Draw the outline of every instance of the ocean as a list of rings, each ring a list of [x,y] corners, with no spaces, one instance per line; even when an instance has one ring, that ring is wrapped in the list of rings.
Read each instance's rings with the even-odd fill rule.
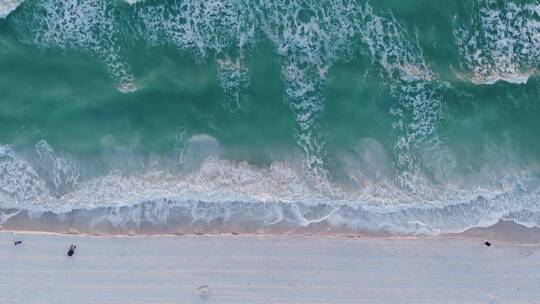
[[[96,233],[381,233],[395,235],[433,235],[462,232],[473,227],[487,227],[506,220],[531,228],[540,226],[540,77],[540,1],[315,0],[0,0],[0,224],[2,229]]]

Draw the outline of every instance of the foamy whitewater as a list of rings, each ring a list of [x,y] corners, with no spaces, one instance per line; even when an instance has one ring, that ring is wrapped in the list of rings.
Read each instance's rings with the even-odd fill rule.
[[[94,233],[379,233],[401,235],[435,235],[494,225],[501,220],[512,221],[530,228],[540,227],[540,83],[536,77],[540,46],[540,1],[474,1],[470,4],[442,3],[436,10],[420,0],[389,4],[350,0],[169,0],[119,1],[97,0],[0,0],[0,225],[2,229]]]

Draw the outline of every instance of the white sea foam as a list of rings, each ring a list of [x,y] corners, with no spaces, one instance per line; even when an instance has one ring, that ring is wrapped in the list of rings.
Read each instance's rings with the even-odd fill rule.
[[[21,212],[21,210],[15,210],[17,211],[4,212],[0,211],[0,228],[2,224],[11,218],[15,216]]]
[[[498,81],[503,81],[520,84],[526,83],[529,77],[535,73],[540,53],[540,5],[533,3],[528,4],[514,1],[499,2],[492,0],[475,2],[474,9],[469,21],[462,16],[456,17],[455,36],[461,60],[462,71],[460,75],[477,84],[492,84]]]
[[[262,34],[272,43],[279,57],[286,95],[285,99],[292,109],[297,125],[297,141],[305,156],[305,165],[320,185],[325,184],[325,139],[318,126],[325,107],[324,91],[328,84],[327,73],[334,63],[348,60],[357,55],[359,46],[355,38],[359,37],[367,47],[374,63],[382,67],[384,77],[390,80],[392,90],[399,102],[391,109],[397,120],[395,124],[399,165],[406,176],[402,179],[410,186],[419,182],[410,178],[419,176],[416,155],[420,146],[438,146],[437,125],[443,110],[439,84],[434,83],[435,77],[425,62],[419,46],[413,42],[393,15],[378,16],[368,4],[362,6],[354,0],[292,1],[193,0],[195,1],[143,2],[134,9],[139,22],[136,27],[143,39],[156,45],[170,45],[185,53],[193,53],[199,61],[213,54],[217,63],[218,79],[225,96],[225,105],[232,110],[243,109],[243,92],[249,87],[250,79],[246,58],[248,51],[256,42],[257,34]],[[117,41],[120,34],[116,8],[101,0],[86,1],[81,4],[76,1],[45,0],[40,2],[30,14],[31,40],[41,45],[68,48],[82,48],[104,61],[109,72],[117,81],[120,92],[130,92],[136,89],[129,68],[120,57],[121,50]]]
[[[301,231],[313,225],[311,232],[356,231],[389,232],[399,234],[420,234],[435,235],[441,233],[461,232],[473,227],[484,227],[492,225],[501,219],[524,223],[530,227],[539,227],[538,216],[540,211],[536,203],[539,195],[538,187],[534,187],[529,184],[530,188],[514,188],[508,191],[494,191],[494,189],[479,189],[471,191],[455,192],[440,196],[446,201],[428,201],[391,204],[374,204],[358,201],[337,201],[333,200],[307,202],[301,201],[286,202],[257,200],[249,201],[242,200],[235,194],[236,199],[223,199],[229,193],[221,193],[218,200],[205,196],[186,198],[157,198],[144,200],[137,204],[101,204],[93,206],[74,206],[70,209],[57,208],[52,212],[44,213],[38,209],[25,209],[17,218],[11,215],[12,219],[20,222],[31,221],[38,225],[44,220],[51,230],[57,225],[62,227],[74,223],[75,229],[94,233],[102,227],[125,233],[131,230],[144,232],[146,228],[158,232],[191,232],[199,230],[225,232],[238,229],[242,232],[253,233],[259,231],[279,232],[288,231]],[[154,184],[135,183],[130,185],[149,186]],[[5,209],[5,213],[13,212],[19,209]],[[244,178],[243,183],[255,183]],[[126,186],[114,190],[131,189]],[[3,225],[9,228],[9,220]]]
[[[140,27],[141,35],[148,41],[156,45],[171,45],[177,48],[182,52],[195,54],[196,60],[206,60],[209,54],[214,54],[218,67],[218,79],[225,94],[225,106],[233,110],[242,109],[241,93],[249,86],[249,70],[244,61],[245,52],[254,41],[255,29],[254,20],[242,1],[232,0],[196,0],[192,1],[148,4],[139,8],[137,13],[142,22]]]
[[[286,89],[286,98],[294,112],[298,125],[297,135],[299,144],[306,154],[306,164],[316,176],[325,174],[322,165],[324,156],[323,141],[317,134],[317,119],[324,107],[322,91],[326,81],[326,73],[334,61],[344,60],[349,51],[353,27],[353,21],[348,14],[349,8],[353,5],[353,1],[310,1],[304,5],[295,1],[229,1],[192,1],[179,3],[148,5],[141,8],[138,13],[143,21],[142,35],[155,44],[171,44],[184,52],[191,52],[204,59],[210,51],[216,54],[220,84],[231,108],[241,108],[241,94],[249,85],[249,71],[243,60],[246,51],[255,41],[255,32],[262,32],[274,45],[282,61],[281,67]]]
[[[126,2],[131,5],[145,1],[143,0],[123,0]]]
[[[16,10],[19,5],[25,1],[23,0],[0,0],[0,19],[6,18],[9,14]]]
[[[232,111],[244,108],[244,102],[242,94],[245,90],[249,88],[250,80],[249,70],[243,57],[238,57],[234,59],[227,55],[224,59],[219,58],[216,60],[218,68],[218,79],[225,96],[224,105]]]
[[[143,23],[142,34],[151,42],[158,44],[170,44],[185,52],[194,52],[203,60],[211,52],[225,52],[231,49],[241,50],[251,42],[254,34],[254,25],[249,13],[244,10],[242,4],[233,0],[220,1],[216,0],[206,1],[195,0],[183,2],[175,1],[169,4],[159,3],[142,7],[137,12]]]
[[[25,160],[33,154],[18,154],[12,147],[2,146],[0,150],[0,188],[1,214],[6,228],[11,222],[31,224],[33,220],[38,227],[43,224],[63,227],[72,223],[85,231],[94,232],[98,227],[127,232],[132,229],[139,231],[149,227],[159,232],[206,230],[226,231],[239,228],[248,233],[260,230],[277,232],[293,229],[307,229],[311,226],[323,225],[312,229],[385,231],[403,234],[437,234],[443,232],[459,232],[469,228],[491,225],[501,219],[512,220],[532,226],[539,226],[540,207],[537,202],[540,195],[540,181],[534,174],[534,168],[509,168],[510,163],[488,165],[467,181],[451,180],[427,193],[409,192],[394,184],[390,170],[380,171],[391,164],[381,151],[382,147],[372,139],[361,140],[356,155],[349,156],[348,165],[360,161],[362,179],[350,179],[357,183],[357,187],[347,187],[328,181],[333,190],[325,191],[313,186],[313,180],[306,178],[301,166],[285,162],[275,162],[268,166],[255,166],[216,158],[217,141],[206,135],[197,135],[188,140],[185,148],[198,155],[203,151],[209,156],[196,167],[189,170],[172,171],[157,167],[138,172],[133,170],[128,174],[118,170],[80,180],[78,171],[68,156],[60,156],[45,141],[36,145],[37,161]],[[366,162],[375,162],[372,168],[361,165]],[[351,170],[351,177],[359,177],[357,170]],[[62,185],[63,192],[55,191]]]
[[[78,1],[74,0],[42,0],[25,7],[26,11],[14,20],[20,37],[27,43],[34,43],[42,47],[82,50],[92,55],[103,62],[110,76],[116,83],[119,92],[131,92],[137,89],[134,81],[134,77],[129,66],[122,57],[122,49],[120,45],[119,38],[121,31],[116,15],[115,7],[109,1],[99,0]]]
[[[54,150],[45,140],[42,140],[36,144],[35,149],[38,155],[37,163],[37,171],[42,179],[47,183],[51,192],[57,196],[60,196],[67,192],[76,185],[80,177],[79,169],[69,157],[58,155]]]
[[[431,187],[425,179],[419,180],[422,175],[417,154],[425,147],[430,147],[432,152],[440,150],[440,141],[438,136],[437,127],[444,111],[442,92],[445,84],[439,81],[425,61],[420,46],[407,33],[399,22],[388,12],[383,16],[376,14],[369,4],[361,5],[354,1],[335,0],[327,1],[298,2],[294,1],[273,1],[251,2],[250,7],[254,12],[261,30],[274,45],[282,63],[282,73],[286,90],[286,99],[290,104],[295,115],[298,127],[297,135],[299,146],[305,151],[307,167],[318,175],[325,175],[323,162],[325,157],[324,139],[318,129],[318,118],[325,108],[324,91],[327,84],[326,73],[334,63],[348,60],[356,55],[359,46],[354,38],[358,36],[367,48],[373,62],[382,68],[382,76],[389,81],[393,94],[399,100],[390,110],[397,120],[394,124],[396,132],[396,151],[398,155],[398,166],[402,172],[400,179],[403,185],[410,189],[417,188],[422,184],[427,188]]]
[[[324,89],[327,84],[326,74],[329,68],[337,61],[344,61],[352,57],[354,46],[351,39],[354,34],[354,21],[351,17],[355,5],[353,1],[341,0],[334,1],[254,1],[249,3],[249,7],[257,18],[260,29],[273,44],[280,58],[282,75],[286,88],[286,99],[294,113],[297,124],[297,133],[298,143],[305,153],[306,165],[314,178],[323,181],[326,173],[323,164],[325,155],[324,140],[318,129],[318,118],[325,108]]]
[[[257,17],[262,31],[275,44],[278,54],[301,66],[308,65],[323,68],[339,60],[344,60],[353,55],[352,50],[353,45],[351,39],[355,32],[353,15],[357,6],[354,1],[343,0],[309,1],[304,2],[279,0],[277,1],[254,1],[250,6]]]
[[[442,99],[442,94],[445,84],[437,80],[435,76],[426,63],[421,49],[416,40],[411,38],[401,24],[390,14],[384,16],[376,15],[367,3],[358,15],[360,21],[359,32],[363,42],[367,47],[373,62],[382,68],[382,76],[390,82],[392,93],[399,101],[391,108],[391,113],[397,120],[392,124],[397,136],[395,146],[397,157],[397,165],[400,171],[398,178],[403,186],[414,191],[425,191],[432,186],[426,179],[420,167],[421,160],[417,158],[427,146],[431,153],[440,153],[441,145],[437,128],[443,114],[445,105]]]
[[[32,165],[15,152],[11,146],[0,145],[0,197],[2,202],[17,201],[25,201],[33,199],[37,199],[44,194],[48,194],[48,192],[45,185],[36,172]]]
[[[210,225],[221,222],[230,225],[240,223],[250,231],[271,226],[305,227],[318,224],[376,231],[382,230],[410,234],[431,234],[460,231],[471,227],[489,225],[502,218],[538,226],[538,183],[532,168],[510,170],[512,163],[500,168],[486,167],[465,182],[452,179],[452,155],[442,148],[437,128],[444,110],[442,93],[445,86],[429,68],[416,39],[411,38],[401,24],[389,13],[376,14],[370,6],[344,0],[312,1],[231,1],[146,2],[136,6],[136,15],[141,18],[140,30],[145,39],[157,45],[171,45],[202,60],[211,55],[215,55],[221,87],[234,107],[241,107],[241,93],[249,84],[249,70],[245,62],[246,53],[259,31],[272,43],[279,57],[287,101],[293,110],[297,124],[297,138],[306,160],[303,167],[293,162],[276,162],[264,167],[220,159],[220,142],[207,135],[196,135],[178,144],[180,172],[153,165],[133,172],[119,167],[95,176],[83,178],[77,162],[42,141],[35,146],[36,159],[28,159],[12,147],[0,145],[0,200],[4,209],[23,209],[36,221],[50,217],[60,222],[75,219],[82,225],[88,220],[93,228],[105,222],[125,230],[150,224],[160,227]],[[389,83],[397,102],[390,111],[396,118],[394,126],[397,137],[395,147],[400,174],[398,186],[394,181],[393,167],[381,144],[372,139],[362,140],[353,152],[341,157],[351,186],[347,187],[331,181],[324,170],[324,139],[317,126],[325,106],[324,89],[328,83],[327,72],[337,61],[346,61],[358,53],[354,37],[360,38],[374,64]],[[105,1],[61,1],[45,0],[29,8],[30,41],[42,46],[81,49],[104,61],[111,75],[128,91],[132,88],[128,66],[121,59],[121,49],[117,42],[118,24],[113,11]],[[445,182],[438,185],[427,183],[421,164],[433,169],[435,178]],[[9,222],[25,215],[8,210],[2,218]],[[15,23],[22,27],[24,20]]]

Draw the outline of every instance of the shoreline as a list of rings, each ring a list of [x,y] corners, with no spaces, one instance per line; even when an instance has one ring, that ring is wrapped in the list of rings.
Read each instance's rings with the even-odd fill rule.
[[[358,232],[311,232],[295,231],[280,233],[273,232],[247,233],[208,231],[167,233],[143,232],[132,231],[124,233],[104,233],[98,232],[94,233],[84,232],[80,232],[75,229],[70,229],[66,231],[51,231],[35,230],[13,229],[3,229],[0,224],[0,233],[5,233],[47,235],[91,237],[170,237],[196,236],[265,237],[303,237],[349,239],[382,240],[426,240],[449,239],[482,240],[490,240],[508,244],[536,245],[540,243],[540,228],[529,228],[512,222],[504,221],[500,221],[496,224],[488,227],[475,227],[459,233],[443,233],[435,235],[406,235],[392,234],[384,232],[368,232],[364,231]]]
[[[315,303],[535,303],[540,280],[540,246],[512,244],[497,242],[488,247],[482,241],[462,238],[358,238],[318,237],[314,236],[186,235],[182,237],[160,236],[92,236],[10,232],[2,231],[0,235],[0,293],[4,304],[50,304],[200,303],[288,303],[292,304]],[[78,247],[72,258],[65,255],[71,243]],[[15,240],[23,241],[21,245],[13,246]],[[201,295],[201,291],[208,291],[208,296]]]

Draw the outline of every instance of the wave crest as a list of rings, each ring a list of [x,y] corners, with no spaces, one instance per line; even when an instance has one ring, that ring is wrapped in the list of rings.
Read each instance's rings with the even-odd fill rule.
[[[529,77],[535,73],[538,62],[540,46],[540,38],[538,34],[540,30],[540,8],[539,4],[511,1],[499,2],[492,0],[474,2],[473,11],[469,20],[463,20],[464,17],[457,16],[454,33],[461,59],[462,74],[473,83],[482,84],[492,84],[500,80],[513,83],[526,83]]]

